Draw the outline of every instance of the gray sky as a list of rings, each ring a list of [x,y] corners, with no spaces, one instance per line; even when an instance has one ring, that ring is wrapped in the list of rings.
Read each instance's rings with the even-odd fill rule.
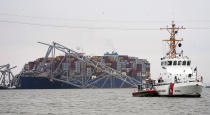
[[[179,32],[177,38],[184,38],[183,46],[184,54],[190,57],[193,65],[198,67],[199,74],[201,74],[204,78],[205,82],[210,82],[209,62],[210,56],[209,49],[210,37],[210,0],[0,0],[0,58],[0,65],[8,63],[19,66],[15,71],[16,74],[21,70],[24,64],[35,59],[45,55],[47,48],[35,42],[41,41],[48,43],[55,41],[71,48],[75,49],[78,47],[82,48],[87,55],[103,55],[104,52],[109,51],[116,50],[119,54],[139,57],[148,59],[151,64],[152,78],[157,78],[160,71],[160,59],[163,55],[163,44],[161,40],[168,39],[169,35],[167,31],[158,30],[160,28],[170,24],[173,19],[177,25],[186,27],[188,29]],[[155,30],[139,30],[139,28],[152,28]]]

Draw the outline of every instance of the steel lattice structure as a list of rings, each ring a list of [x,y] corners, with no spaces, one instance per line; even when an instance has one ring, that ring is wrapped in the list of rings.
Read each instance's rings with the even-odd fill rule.
[[[12,67],[10,67],[10,64],[5,64],[7,65],[1,65],[0,68],[0,87],[4,88],[8,88],[13,86],[14,85],[13,82],[14,75],[13,74],[11,71],[12,69],[16,68],[16,66]]]
[[[40,42],[37,43],[39,43],[48,46],[48,49],[44,58],[44,59],[38,66],[34,72],[35,73],[40,75],[45,72],[46,68],[47,68],[45,64],[49,56],[50,57],[53,59],[50,62],[50,66],[48,66],[48,69],[50,69],[50,72],[46,73],[46,76],[48,76],[52,82],[53,80],[65,83],[70,84],[76,87],[81,88],[100,88],[95,85],[95,84],[103,79],[104,82],[101,87],[102,88],[109,79],[114,78],[119,79],[123,81],[121,85],[122,87],[125,82],[133,87],[137,87],[137,84],[140,84],[140,81],[136,80],[136,79],[126,75],[122,74],[121,72],[114,69],[105,65],[105,63],[98,61],[93,60],[89,57],[91,56],[85,56],[80,53],[77,52],[58,43],[54,42],[51,44],[44,43]],[[75,58],[84,63],[90,66],[95,69],[99,69],[102,73],[93,77],[93,72],[89,75],[82,75],[84,76],[78,78],[70,75],[70,73],[71,72],[60,69],[62,63],[70,63],[68,62],[70,61],[65,59],[70,57],[70,56]],[[60,62],[56,67],[55,64],[55,55],[57,51],[64,53],[64,57],[63,57]],[[64,79],[56,76],[61,76],[65,74],[68,77]]]

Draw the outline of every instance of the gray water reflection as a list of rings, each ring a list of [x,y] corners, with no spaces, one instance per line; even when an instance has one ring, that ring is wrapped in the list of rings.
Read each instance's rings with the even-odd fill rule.
[[[12,115],[16,114],[27,115],[76,115],[82,114],[87,115],[87,114],[94,115],[137,115],[152,114],[156,115],[171,114],[189,114],[195,115],[199,114],[210,115],[210,89],[204,88],[203,93],[201,98],[180,98],[158,97],[132,97],[131,93],[135,90],[133,89],[53,89],[31,90],[0,90],[0,114],[5,115]]]

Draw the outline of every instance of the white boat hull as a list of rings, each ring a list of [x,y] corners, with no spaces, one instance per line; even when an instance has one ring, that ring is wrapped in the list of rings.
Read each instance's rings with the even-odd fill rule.
[[[187,83],[178,83],[172,84],[174,83],[168,84],[160,84],[156,86],[154,86],[154,87],[158,93],[159,96],[185,96],[200,97],[201,95],[202,89],[203,87],[201,82],[189,82]]]

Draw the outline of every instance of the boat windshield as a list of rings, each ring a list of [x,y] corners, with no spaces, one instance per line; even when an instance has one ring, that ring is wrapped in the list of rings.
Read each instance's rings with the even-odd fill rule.
[[[182,61],[178,61],[178,65],[181,65],[182,63]]]
[[[177,65],[177,61],[174,61],[173,64],[175,67]]]
[[[186,61],[183,61],[182,65],[186,65]]]
[[[190,66],[191,62],[192,61],[187,61],[187,65]]]
[[[172,61],[168,61],[168,64],[169,66],[172,65]]]
[[[161,66],[165,65],[164,64],[164,62],[161,62]]]

